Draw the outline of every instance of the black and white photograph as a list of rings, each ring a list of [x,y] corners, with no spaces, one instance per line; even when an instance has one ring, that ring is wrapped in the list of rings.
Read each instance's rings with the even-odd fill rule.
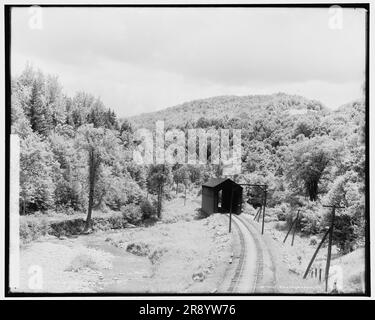
[[[10,296],[149,296],[166,295],[239,296],[281,295],[302,296],[366,296],[370,295],[369,200],[369,4],[275,5],[103,5],[5,5],[5,102],[8,176],[5,223],[8,236],[6,293]]]

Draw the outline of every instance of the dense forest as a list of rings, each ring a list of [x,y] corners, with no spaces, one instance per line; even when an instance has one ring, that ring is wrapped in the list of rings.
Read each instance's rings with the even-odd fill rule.
[[[346,207],[338,213],[334,241],[344,253],[363,245],[365,224],[365,104],[363,100],[354,101],[332,111],[319,102],[298,96],[283,94],[243,96],[223,96],[189,102],[157,112],[121,119],[97,97],[81,91],[71,97],[67,96],[57,78],[27,66],[22,74],[12,79],[11,113],[12,119],[12,133],[19,134],[21,146],[20,165],[20,213],[26,215],[53,212],[68,214],[75,211],[88,212],[89,218],[93,209],[105,211],[118,211],[134,223],[150,218],[161,217],[163,199],[180,190],[182,186],[199,190],[200,184],[208,179],[222,174],[221,165],[194,166],[184,164],[139,166],[132,161],[132,152],[139,142],[134,139],[135,130],[141,127],[154,128],[156,120],[165,120],[167,128],[242,129],[242,174],[233,177],[236,181],[268,184],[270,192],[268,199],[269,214],[274,214],[281,220],[289,221],[296,208],[300,208],[303,217],[299,226],[301,232],[306,235],[322,233],[328,224],[328,211],[322,204],[336,204]]]
[[[319,101],[309,100],[299,96],[293,96],[282,93],[267,95],[231,96],[221,96],[196,100],[172,107],[167,108],[159,111],[135,116],[129,118],[135,125],[149,128],[154,126],[156,120],[164,120],[167,126],[174,126],[187,127],[197,123],[198,120],[204,121],[204,119],[227,120],[232,119],[239,119],[243,117],[247,117],[259,113],[263,114],[265,109],[270,110],[277,106],[277,112],[281,112],[287,110],[291,110],[297,113],[301,110],[311,110],[319,111],[325,109],[323,105]]]

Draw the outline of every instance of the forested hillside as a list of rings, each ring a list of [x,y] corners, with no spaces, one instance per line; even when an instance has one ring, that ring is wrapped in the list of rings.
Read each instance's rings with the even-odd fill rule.
[[[234,177],[238,182],[255,183],[267,183],[270,189],[268,205],[279,218],[290,221],[299,207],[304,214],[299,227],[304,235],[321,233],[328,224],[328,210],[321,205],[337,204],[345,207],[337,217],[337,230],[335,234],[335,242],[343,252],[352,251],[357,245],[362,245],[364,240],[365,180],[365,106],[362,100],[351,102],[332,112],[318,101],[310,100],[302,97],[279,93],[266,96],[223,96],[194,101],[160,111],[129,118],[135,127],[155,128],[155,120],[164,120],[166,128],[177,128],[182,130],[190,128],[242,129],[242,174]],[[211,166],[210,175],[220,175],[223,168]],[[251,192],[256,195],[256,190]]]
[[[142,115],[120,121],[114,112],[98,98],[85,92],[79,92],[71,97],[67,96],[57,78],[27,67],[22,74],[12,79],[12,133],[19,134],[21,143],[20,200],[20,213],[26,215],[43,214],[51,212],[71,213],[75,211],[88,212],[90,218],[92,209],[118,211],[130,222],[135,223],[153,217],[161,216],[163,199],[169,197],[183,185],[187,187],[199,186],[210,177],[222,175],[221,165],[193,166],[184,164],[140,166],[133,163],[131,155],[136,143],[133,138],[134,130],[139,127],[154,128],[156,120],[165,120],[167,128],[221,128],[242,130],[242,174],[234,177],[237,181],[268,184],[270,190],[268,202],[269,212],[281,220],[290,219],[297,206],[304,215],[299,227],[303,234],[317,234],[323,231],[327,224],[327,211],[321,204],[339,204],[346,207],[338,215],[335,242],[343,252],[348,252],[363,244],[364,235],[365,173],[365,106],[363,101],[351,102],[335,111],[331,111],[318,102],[301,97],[282,94],[243,97],[225,96],[193,101],[154,113]]]
[[[288,95],[284,93],[276,93],[278,94],[266,95],[232,96],[221,96],[191,101],[155,112],[138,115],[129,118],[135,125],[149,128],[154,126],[156,120],[164,120],[167,127],[170,126],[188,126],[194,123],[201,118],[219,120],[226,119],[247,117],[257,113],[263,113],[264,110],[282,112],[291,110],[298,113],[298,110],[323,111],[327,109],[319,101],[311,100],[295,95]]]
[[[84,211],[93,209],[108,210],[121,210],[136,221],[150,212],[141,212],[141,208],[152,208],[146,199],[145,184],[147,172],[145,168],[134,166],[129,155],[132,147],[132,129],[127,122],[120,123],[115,113],[103,104],[102,100],[84,92],[79,92],[72,97],[66,96],[56,76],[45,75],[28,66],[21,75],[12,80],[11,112],[12,120],[12,133],[20,135],[20,183],[21,189],[20,200],[20,214],[32,214],[40,212],[52,212],[72,213],[76,211]]]

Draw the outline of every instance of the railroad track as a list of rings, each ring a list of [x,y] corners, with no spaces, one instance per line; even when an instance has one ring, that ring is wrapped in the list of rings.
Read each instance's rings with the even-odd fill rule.
[[[254,274],[252,277],[251,291],[248,293],[254,293],[263,277],[263,250],[257,235],[255,234],[256,230],[255,230],[248,224],[250,223],[246,221],[240,216],[232,215],[232,221],[238,233],[240,242],[240,257],[230,284],[229,291],[234,293],[239,292],[240,287],[243,283],[243,281],[247,281],[249,275],[245,273],[252,272],[246,268],[246,264],[250,262],[246,259],[250,259],[249,250],[249,241],[253,241],[255,245],[256,253],[256,258]],[[245,229],[248,234],[246,236],[247,240],[245,240],[243,229]]]
[[[254,293],[256,289],[263,277],[263,250],[260,243],[258,236],[254,234],[256,231],[249,226],[249,222],[244,221],[242,217],[238,216],[237,219],[239,219],[245,226],[251,235],[255,243],[256,251],[256,271],[254,279],[253,288]]]
[[[238,291],[238,287],[243,276],[244,268],[245,261],[247,257],[247,246],[245,241],[244,236],[240,229],[240,228],[236,219],[232,219],[233,223],[238,233],[240,241],[240,248],[241,248],[239,260],[233,277],[230,284],[229,289],[230,292],[236,292]]]

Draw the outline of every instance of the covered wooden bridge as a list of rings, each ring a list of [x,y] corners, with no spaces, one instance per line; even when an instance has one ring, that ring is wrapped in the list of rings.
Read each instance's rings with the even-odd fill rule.
[[[241,213],[242,205],[242,198],[243,188],[232,180],[228,178],[213,178],[208,181],[202,185],[202,211],[208,214],[220,212],[221,213],[229,213],[232,207],[232,213],[239,214]]]

